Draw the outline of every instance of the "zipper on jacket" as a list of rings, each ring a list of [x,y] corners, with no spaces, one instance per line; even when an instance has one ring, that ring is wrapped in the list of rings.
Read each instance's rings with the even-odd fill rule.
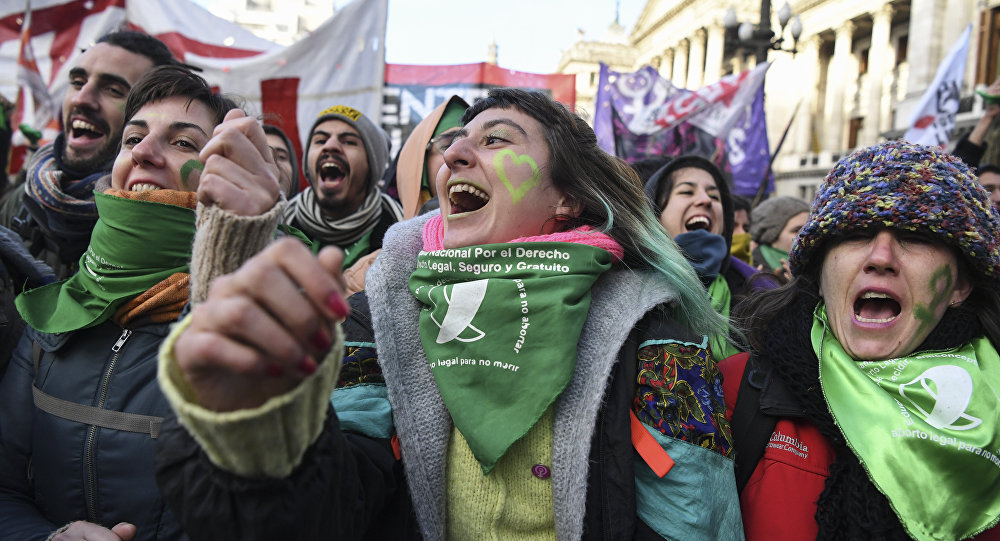
[[[96,510],[96,482],[94,450],[97,426],[89,426],[85,449],[86,479],[86,500],[88,520],[97,523],[99,519]],[[95,406],[103,409],[106,399],[111,377],[117,362],[120,351],[127,339],[132,335],[133,331],[124,328],[122,333],[111,349],[113,356],[102,378],[98,403]]]

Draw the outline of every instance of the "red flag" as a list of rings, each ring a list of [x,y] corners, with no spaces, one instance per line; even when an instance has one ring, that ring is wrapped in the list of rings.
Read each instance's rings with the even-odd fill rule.
[[[20,36],[19,52],[17,66],[17,79],[19,87],[16,103],[16,108],[12,122],[12,131],[22,124],[26,124],[35,131],[40,132],[51,124],[55,120],[55,107],[37,64],[31,43],[30,25],[32,16],[31,11],[30,0],[26,0],[24,15]],[[27,107],[30,98],[31,108]]]

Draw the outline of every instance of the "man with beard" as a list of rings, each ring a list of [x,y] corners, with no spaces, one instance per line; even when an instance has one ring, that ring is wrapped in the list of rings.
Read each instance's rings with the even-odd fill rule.
[[[176,63],[169,49],[158,39],[140,32],[122,31],[106,34],[80,56],[69,74],[69,86],[62,104],[63,131],[53,142],[38,149],[27,165],[27,175],[23,186],[17,186],[5,196],[0,214],[0,224],[19,234],[31,255],[49,265],[59,280],[75,273],[80,258],[89,243],[91,232],[98,217],[92,188],[98,178],[108,173],[119,150],[123,126],[123,107],[130,88],[144,74],[155,66]],[[14,280],[18,289],[24,283]]]
[[[80,56],[69,73],[69,86],[62,105],[63,132],[54,141],[39,148],[28,161],[24,183],[14,186],[4,197],[0,210],[0,284],[0,377],[4,373],[11,352],[23,332],[24,322],[14,307],[13,298],[21,292],[74,274],[89,243],[98,215],[93,193],[94,185],[99,178],[110,173],[121,146],[126,96],[133,85],[154,66],[177,63],[168,48],[159,39],[137,32],[123,31],[106,34]]]
[[[362,113],[350,107],[338,105],[327,108],[319,114],[310,131],[303,163],[303,169],[310,185],[290,201],[284,212],[283,222],[302,231],[312,242],[316,250],[327,245],[336,245],[344,251],[344,268],[348,268],[361,257],[381,247],[383,237],[389,226],[402,219],[402,212],[398,203],[380,191],[377,185],[386,168],[390,142],[385,132]]]

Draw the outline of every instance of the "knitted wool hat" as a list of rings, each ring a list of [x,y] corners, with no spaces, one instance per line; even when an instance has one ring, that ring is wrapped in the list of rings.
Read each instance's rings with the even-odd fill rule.
[[[750,233],[753,240],[759,244],[766,245],[771,245],[777,240],[789,219],[801,213],[809,213],[809,203],[796,197],[788,196],[778,196],[765,200],[752,210],[750,219],[751,223]]]
[[[825,244],[859,231],[884,228],[918,232],[958,249],[976,270],[990,277],[1000,276],[1000,213],[991,207],[988,195],[971,171],[960,159],[936,149],[902,141],[889,141],[859,150],[841,160],[824,180],[812,204],[809,220],[801,230],[790,254],[789,263],[794,274],[802,274]]]
[[[389,154],[390,140],[385,131],[360,112],[350,107],[342,105],[335,105],[321,111],[310,129],[306,144],[306,149],[303,153],[303,170],[311,186],[314,180],[311,176],[308,161],[308,147],[312,139],[313,132],[320,123],[332,119],[344,121],[358,131],[364,144],[368,161],[369,174],[368,179],[370,188],[374,187],[381,178],[385,171]]]

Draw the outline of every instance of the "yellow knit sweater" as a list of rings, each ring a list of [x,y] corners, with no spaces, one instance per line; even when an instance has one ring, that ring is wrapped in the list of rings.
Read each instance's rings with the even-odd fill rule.
[[[555,541],[554,504],[551,478],[539,478],[532,471],[537,464],[551,469],[553,424],[554,414],[551,405],[531,430],[509,448],[489,475],[485,475],[463,436],[457,429],[453,429],[449,445],[447,461],[448,496],[447,507],[447,523],[448,539],[473,539],[495,541]]]

